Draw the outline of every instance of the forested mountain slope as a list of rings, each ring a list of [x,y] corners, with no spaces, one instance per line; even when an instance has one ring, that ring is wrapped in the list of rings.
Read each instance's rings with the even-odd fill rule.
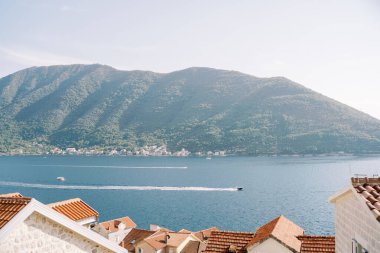
[[[62,147],[90,147],[95,146],[133,149],[144,145],[165,144],[172,150],[185,148],[191,151],[226,150],[231,153],[250,154],[301,153],[353,152],[368,153],[380,151],[380,121],[341,103],[324,96],[282,77],[260,78],[233,71],[219,70],[208,68],[192,68],[165,74],[161,74],[145,71],[120,71],[108,66],[97,65],[79,65],[36,67],[26,69],[0,79],[0,150],[5,151],[18,146],[26,146],[33,142]]]

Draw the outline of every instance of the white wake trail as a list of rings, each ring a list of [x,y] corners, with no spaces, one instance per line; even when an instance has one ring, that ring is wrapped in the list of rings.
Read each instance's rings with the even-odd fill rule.
[[[27,188],[51,189],[57,189],[80,190],[136,190],[143,191],[150,190],[173,191],[237,191],[237,188],[221,188],[199,187],[182,187],[160,186],[116,186],[112,185],[102,186],[75,185],[65,185],[43,184],[37,184],[17,182],[4,181],[0,181],[0,186],[24,187]]]
[[[80,168],[116,168],[135,169],[186,169],[189,167],[185,166],[109,166],[103,165],[105,166],[99,165],[55,165],[49,165],[43,164],[45,165],[32,165],[30,166],[37,167],[61,167]]]

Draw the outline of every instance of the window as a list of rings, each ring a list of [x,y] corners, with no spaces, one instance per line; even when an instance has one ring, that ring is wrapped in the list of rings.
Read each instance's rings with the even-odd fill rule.
[[[369,253],[367,249],[366,249],[359,243],[354,239],[352,241],[352,253]]]

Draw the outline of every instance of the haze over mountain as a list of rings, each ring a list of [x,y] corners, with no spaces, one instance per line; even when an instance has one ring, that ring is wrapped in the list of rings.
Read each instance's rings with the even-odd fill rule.
[[[132,149],[146,145],[166,144],[171,151],[185,148],[191,151],[226,150],[232,153],[249,154],[349,152],[363,153],[380,152],[380,121],[370,116],[324,96],[282,77],[260,78],[233,71],[220,70],[208,68],[191,68],[164,74],[155,73],[147,71],[121,71],[108,66],[95,64],[40,67],[33,67],[15,73],[0,79],[0,151],[8,151],[13,148],[29,146],[32,142],[61,147],[112,147]]]

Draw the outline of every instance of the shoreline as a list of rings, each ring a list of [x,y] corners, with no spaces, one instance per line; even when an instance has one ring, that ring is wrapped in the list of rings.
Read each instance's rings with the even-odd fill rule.
[[[30,153],[18,154],[0,153],[0,157],[25,157],[29,156],[50,157],[159,157],[188,158],[215,158],[238,157],[348,157],[363,156],[372,157],[370,156],[376,157],[380,156],[380,153],[331,153],[309,154],[258,154],[254,155],[246,154],[237,154],[215,155],[188,155],[184,156],[168,155],[133,155],[115,154],[109,155],[111,154],[50,154]]]

